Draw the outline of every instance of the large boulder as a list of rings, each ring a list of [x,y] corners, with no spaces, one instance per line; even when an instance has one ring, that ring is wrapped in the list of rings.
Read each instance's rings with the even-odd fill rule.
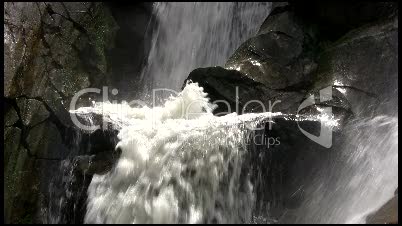
[[[302,134],[295,122],[276,118],[274,129],[266,132],[263,136],[281,137],[281,145],[270,149],[259,145],[251,147],[253,154],[249,156],[255,178],[258,199],[256,212],[269,218],[278,218],[288,210],[298,208],[309,185],[307,178],[315,178],[320,172],[335,173],[325,168],[325,164],[330,164],[333,159],[340,159],[343,152],[341,145],[352,132],[343,132],[344,126],[354,127],[350,124],[364,118],[380,115],[397,116],[398,47],[397,35],[398,31],[397,8],[394,3],[363,3],[355,4],[339,3],[314,3],[310,4],[286,3],[275,3],[271,13],[264,22],[257,34],[242,44],[228,60],[224,68],[220,67],[198,68],[190,73],[186,82],[191,81],[199,83],[209,95],[212,102],[216,102],[218,106],[214,113],[220,115],[232,112],[242,113],[263,111],[260,105],[271,106],[277,100],[282,101],[272,107],[272,111],[309,117],[320,117],[324,108],[331,107],[333,117],[338,123],[338,130],[333,131],[333,146],[328,150],[311,141]],[[367,219],[372,222],[395,222],[393,200]],[[319,135],[319,125],[307,125],[306,131]],[[287,214],[288,221],[292,223],[292,214]],[[362,7],[360,11],[354,13],[358,6]],[[390,216],[390,220],[384,220],[384,216]],[[244,106],[248,106],[245,111],[241,111]],[[268,215],[263,211],[270,210]],[[391,215],[383,214],[388,211]],[[346,12],[346,16],[339,12]]]
[[[353,30],[344,30],[345,24],[337,21],[333,14],[324,19],[328,24],[339,23],[334,29],[341,29],[340,36],[333,40],[324,35],[325,31],[320,22],[320,27],[308,16],[300,12],[300,4],[273,4],[274,9],[264,22],[256,36],[251,38],[241,45],[228,60],[224,69],[219,67],[197,69],[190,73],[188,79],[199,83],[209,93],[212,100],[224,100],[232,104],[238,101],[241,108],[247,101],[254,100],[260,102],[267,106],[268,101],[281,100],[272,110],[288,113],[296,113],[302,101],[314,94],[317,98],[320,91],[332,86],[332,99],[324,103],[318,103],[303,109],[304,113],[319,113],[316,106],[332,106],[333,110],[347,118],[353,115],[391,114],[395,110],[397,87],[397,62],[398,56],[396,50],[398,46],[397,38],[398,24],[394,4],[362,4],[366,7],[356,17],[357,22],[352,24]],[[331,5],[316,3],[308,6],[328,9]],[[225,107],[220,103],[216,113],[222,112]],[[344,3],[336,6],[349,12]],[[319,18],[326,16],[312,14]]]
[[[272,111],[286,113],[295,113],[297,109],[297,104],[303,99],[303,95],[297,92],[291,91],[283,91],[279,92],[270,88],[259,82],[253,80],[236,70],[230,70],[220,67],[210,67],[206,68],[199,68],[192,71],[186,80],[185,83],[192,81],[197,83],[204,88],[212,102],[216,103],[219,107],[213,112],[218,115],[222,115],[233,112],[236,112],[240,114],[252,112],[264,112],[269,111],[271,106]]]
[[[279,6],[274,9],[261,26],[257,35],[251,38],[241,45],[228,60],[225,65],[225,68],[238,70],[247,76],[263,84],[272,89],[293,89],[305,86],[311,79],[311,74],[316,67],[315,58],[315,52],[317,51],[316,42],[315,31],[310,24],[306,24],[293,14],[289,6]]]
[[[315,73],[314,80],[313,89],[319,89],[331,85],[343,94],[349,103],[354,114],[370,115],[387,114],[394,114],[397,101],[398,86],[396,81],[398,80],[398,54],[397,50],[398,46],[398,27],[397,16],[393,18],[372,23],[351,31],[321,51],[318,58],[318,67]]]

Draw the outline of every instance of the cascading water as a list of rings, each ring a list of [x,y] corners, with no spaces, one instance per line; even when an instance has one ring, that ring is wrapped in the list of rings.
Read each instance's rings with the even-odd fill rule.
[[[209,3],[193,2],[178,2],[174,3],[154,3],[153,11],[156,18],[157,24],[152,37],[152,44],[148,59],[148,63],[145,67],[142,73],[142,80],[144,80],[144,89],[143,93],[146,97],[152,95],[152,89],[156,88],[171,89],[176,91],[180,91],[184,81],[190,72],[196,68],[201,67],[217,65],[223,65],[231,54],[245,41],[257,32],[259,27],[270,12],[271,3],[247,2],[213,2]]]
[[[217,118],[211,113],[213,108],[202,89],[193,83],[187,85],[179,95],[166,101],[161,107],[132,108],[125,104],[98,103],[92,108],[78,110],[100,112],[111,120],[120,123],[119,142],[116,148],[123,150],[120,158],[109,173],[94,176],[88,189],[88,202],[85,223],[250,223],[255,201],[255,195],[247,173],[244,169],[243,158],[247,153],[245,141],[249,131],[245,126],[252,127],[272,113],[239,115],[233,114]],[[310,184],[306,190],[307,196],[299,208],[290,214],[285,213],[281,222],[310,222],[331,223],[364,222],[364,216],[377,208],[388,200],[397,186],[397,118],[383,116],[372,119],[359,120],[344,128],[344,142],[333,149],[339,151],[331,161],[339,160],[337,164],[328,163],[328,167],[305,181]],[[143,70],[142,78],[145,82],[143,94],[150,96],[152,88],[161,88],[179,90],[185,78],[193,68],[215,65],[222,65],[235,48],[257,31],[258,26],[269,13],[269,4],[260,3],[156,3],[153,8],[158,24],[155,30],[147,66]]]
[[[365,223],[367,215],[372,213],[389,200],[393,195],[398,186],[398,118],[384,115],[375,117],[371,119],[361,119],[350,122],[347,126],[343,128],[344,139],[341,144],[331,150],[331,157],[325,162],[323,162],[320,172],[316,172],[315,177],[305,179],[308,188],[306,188],[306,198],[298,209],[294,212],[290,212],[284,215],[282,221],[285,223]]]
[[[131,108],[126,104],[121,105],[106,103],[97,104],[94,109],[89,107],[89,111],[100,111],[112,120],[125,122],[118,136],[120,141],[116,147],[122,150],[121,156],[112,171],[104,175],[95,175],[88,189],[88,198],[87,213],[84,219],[86,223],[240,223],[246,223],[250,221],[254,203],[251,183],[242,168],[242,157],[246,152],[246,144],[247,128],[251,129],[262,120],[268,118],[272,113],[254,114],[247,114],[239,117],[235,113],[222,117],[217,117],[212,114],[213,106],[208,101],[206,95],[196,83],[187,85],[178,96],[167,101],[163,107],[149,108]],[[77,109],[85,112],[86,109]]]
[[[127,104],[96,103],[94,107],[80,108],[77,112],[93,112],[102,113],[111,122],[118,124],[120,128],[118,148],[122,150],[121,156],[112,171],[104,175],[95,175],[88,189],[88,203],[85,223],[251,223],[255,201],[255,195],[246,166],[242,164],[247,153],[246,141],[251,130],[263,120],[281,113],[238,114],[234,113],[221,117],[215,116],[211,113],[214,106],[207,101],[206,94],[196,83],[189,83],[178,96],[166,101],[163,107],[147,108],[132,108]],[[389,116],[379,116],[374,118],[352,121],[344,129],[343,142],[332,149],[332,157],[327,159],[320,171],[305,180],[306,184],[306,197],[299,208],[284,214],[280,222],[349,223],[364,223],[367,215],[389,200],[397,186],[397,119]],[[266,222],[270,219],[254,218],[256,222]]]

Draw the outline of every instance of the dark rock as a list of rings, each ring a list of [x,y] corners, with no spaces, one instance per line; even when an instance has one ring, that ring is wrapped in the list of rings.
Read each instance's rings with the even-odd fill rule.
[[[49,117],[49,113],[46,108],[41,101],[40,101],[33,99],[21,98],[17,98],[16,100],[20,113],[22,121],[25,126],[29,126],[27,125],[33,126],[37,124],[42,122]]]
[[[398,224],[398,195],[396,195],[376,211],[366,217],[366,223],[369,224]]]
[[[21,147],[17,150],[14,149],[5,168],[4,177],[5,198],[4,203],[7,208],[5,208],[5,214],[6,222],[25,223],[39,222],[34,216],[37,211],[35,196],[33,194],[38,194],[38,185],[37,176],[33,168],[35,160],[29,157],[28,151]]]
[[[332,41],[336,40],[347,32],[351,30],[369,23],[394,16],[398,14],[398,2],[332,2],[310,1],[308,2],[290,2],[289,4],[294,12],[299,18],[307,23],[314,24],[320,32],[320,39],[328,39]]]
[[[342,92],[345,98],[350,104],[352,112],[356,114],[368,115],[373,114],[393,114],[397,100],[398,84],[394,81],[398,81],[398,55],[397,51],[398,45],[397,35],[398,31],[397,17],[373,24],[351,31],[329,47],[323,50],[319,55],[318,66],[315,76],[315,83],[312,89],[317,90],[332,84],[338,91]]]
[[[258,34],[244,43],[233,55],[228,61],[224,68],[240,71],[233,74],[246,76],[259,83],[256,87],[255,92],[241,92],[252,83],[240,87],[240,97],[245,94],[252,99],[264,102],[264,100],[281,97],[282,105],[284,101],[290,103],[287,107],[300,103],[303,99],[329,86],[333,86],[333,99],[325,105],[334,107],[336,111],[343,111],[343,115],[378,113],[393,112],[396,99],[397,85],[393,81],[397,81],[397,51],[397,26],[396,17],[390,17],[349,32],[335,43],[324,46],[319,46],[318,34],[323,33],[308,20],[304,20],[295,11],[295,6],[291,5],[277,6],[263,23]],[[195,71],[188,77],[204,86],[207,82],[209,87],[205,87],[211,98],[215,100],[216,93],[226,92],[230,85],[222,85],[234,83],[232,77],[228,77],[227,82],[223,81],[212,81],[214,76],[209,72],[204,76],[194,76]],[[280,106],[280,111],[295,113],[295,107],[289,111]],[[270,93],[263,98],[256,93],[265,93]],[[217,95],[221,99],[230,95]],[[293,92],[296,94],[285,97],[280,95],[287,95]],[[235,95],[231,94],[231,101],[233,102]],[[296,99],[295,96],[304,96]]]
[[[254,80],[264,84],[271,89],[282,89],[301,82],[301,74],[285,66],[296,58],[301,53],[301,43],[297,43],[289,37],[280,33],[272,33],[264,34],[252,38],[243,44],[228,61],[225,67],[232,70],[236,69]]]
[[[357,21],[345,27],[345,21],[337,21],[334,13],[316,23],[305,15],[301,16],[299,4],[277,5],[261,27],[259,33],[239,47],[225,65],[226,70],[220,67],[200,68],[191,72],[187,80],[199,83],[209,95],[211,101],[228,101],[231,111],[225,104],[219,103],[214,113],[218,115],[233,112],[241,113],[236,106],[243,108],[248,101],[256,100],[268,107],[268,101],[282,100],[273,108],[273,112],[277,111],[309,117],[320,116],[323,107],[332,107],[332,112],[339,125],[334,132],[333,144],[342,143],[342,127],[348,124],[350,119],[383,114],[394,115],[397,111],[397,75],[398,43],[397,38],[398,24],[394,4],[380,3],[386,8],[382,14],[373,13],[370,20],[363,19],[367,9],[356,14]],[[285,210],[297,208],[302,201],[308,183],[306,178],[312,178],[336,157],[336,145],[329,150],[314,143],[302,134],[294,121],[276,118],[273,130],[265,132],[262,136],[281,137],[281,145],[269,148],[251,144],[250,165],[252,169],[257,197],[257,212],[270,209],[271,217],[280,217]],[[313,134],[319,134],[320,126],[315,122],[308,120],[300,127]],[[327,33],[322,26],[337,22],[334,33]],[[298,111],[301,103],[311,98],[315,103]],[[321,101],[323,91],[330,92],[330,99]],[[262,112],[255,103],[248,112]],[[379,4],[372,4],[369,11],[374,9]],[[391,220],[381,222],[394,222],[394,214]],[[343,7],[349,4],[338,4]]]
[[[4,11],[5,47],[4,95],[14,105],[6,111],[5,125],[22,127],[20,129],[13,127],[7,129],[5,141],[8,145],[5,151],[5,159],[19,159],[17,146],[23,146],[30,162],[37,162],[27,164],[24,172],[30,172],[30,178],[22,178],[26,182],[22,185],[16,180],[7,180],[10,186],[17,186],[24,188],[18,196],[12,196],[12,190],[6,190],[5,195],[10,198],[6,205],[7,212],[6,221],[10,223],[33,222],[43,223],[43,221],[50,222],[47,216],[41,216],[41,211],[47,208],[50,202],[49,191],[50,182],[59,172],[58,164],[70,154],[73,155],[85,150],[74,150],[74,146],[67,142],[76,142],[71,137],[71,131],[75,128],[70,119],[69,108],[71,99],[76,92],[84,88],[91,87],[101,88],[111,83],[110,64],[107,59],[108,53],[114,46],[115,35],[118,27],[108,7],[101,3],[62,3],[58,2],[36,3],[10,3],[5,3]],[[87,105],[91,100],[87,98],[95,96],[87,95],[79,99],[77,107]],[[5,174],[5,178],[12,177],[13,170],[8,170]]]
[[[241,45],[229,59],[225,65],[226,69],[235,69],[241,72],[245,75],[259,82],[272,89],[296,89],[300,87],[306,87],[311,79],[311,74],[316,68],[315,57],[318,49],[315,45],[317,41],[315,31],[311,25],[305,24],[297,18],[288,6],[279,6],[274,9],[261,26],[257,35],[251,38]]]
[[[76,179],[72,177],[68,174],[64,174],[62,170],[63,161],[58,160],[40,159],[36,159],[34,164],[32,167],[34,174],[36,191],[34,193],[31,197],[34,201],[31,205],[35,208],[33,216],[35,216],[34,223],[39,222],[48,224],[53,223],[58,223],[63,222],[61,219],[64,213],[62,211],[66,197],[61,196],[60,193],[70,193],[70,197],[72,195],[69,188],[69,184],[63,183],[58,187],[54,186],[55,181],[72,182]],[[71,207],[64,210],[66,212],[75,208]],[[52,204],[57,203],[57,206]]]
[[[76,169],[82,173],[83,174],[87,175],[100,174],[104,174],[111,170],[113,166],[118,159],[120,155],[121,154],[116,151],[107,151],[103,152],[100,152],[95,155],[87,156],[89,155],[75,157],[74,160],[75,164],[77,164]]]
[[[149,50],[150,50],[152,37],[152,32],[155,22],[155,18],[153,17],[152,2],[128,2],[124,3],[120,2],[107,2],[105,6],[109,9],[119,28],[116,32],[114,48],[107,52],[108,65],[110,65],[109,77],[110,86],[118,89],[119,93],[114,97],[121,101],[122,100],[134,99],[138,94],[138,90],[142,88],[143,83],[140,78],[141,71],[146,63]]]
[[[88,87],[91,83],[100,87],[104,81],[95,82],[94,77],[105,76],[107,69],[106,64],[105,51],[111,47],[116,27],[111,16],[101,3],[73,3],[69,4],[61,3],[18,3],[18,4],[5,4],[5,24],[6,34],[5,47],[7,54],[5,74],[5,96],[14,97],[24,95],[30,97],[42,97],[49,86],[56,88],[57,92],[62,93],[61,97],[65,101],[78,90]]]
[[[67,96],[72,96],[79,91],[85,88],[89,87],[89,83],[88,76],[87,74],[83,72],[73,71],[70,69],[66,69],[62,68],[64,69],[52,69],[49,73],[49,77],[55,88],[60,92]]]
[[[18,152],[20,144],[21,138],[21,129],[14,127],[8,127],[4,129],[4,148],[5,146],[4,154],[4,162],[7,167],[8,164],[8,160],[13,153]]]
[[[261,126],[265,129],[255,131],[251,133],[247,143],[248,155],[244,157],[246,162],[242,165],[250,170],[250,178],[253,184],[256,197],[256,203],[255,214],[264,216],[270,219],[278,219],[286,210],[298,208],[304,199],[305,188],[308,184],[306,178],[314,174],[320,167],[320,161],[324,161],[328,158],[331,151],[307,138],[300,130],[298,126],[313,134],[319,133],[320,127],[319,119],[298,118],[294,115],[280,115],[272,118],[273,122],[271,127],[267,122]],[[338,134],[334,133],[334,143],[338,138]],[[269,212],[265,211],[269,208]]]
[[[252,112],[280,112],[286,114],[295,114],[308,115],[313,117],[320,116],[322,107],[332,107],[332,112],[338,120],[339,125],[343,125],[352,114],[349,103],[342,94],[334,88],[331,89],[332,95],[332,99],[321,103],[318,102],[297,112],[300,105],[307,95],[307,90],[294,91],[278,90],[271,89],[262,84],[252,80],[236,70],[229,70],[219,67],[211,67],[209,68],[199,68],[192,71],[185,82],[191,81],[196,82],[206,91],[212,103],[216,103],[219,107],[212,112],[218,116],[233,112],[240,114]],[[308,94],[319,98],[319,90]]]
[[[270,32],[279,32],[287,35],[297,40],[303,40],[303,29],[301,25],[297,23],[297,18],[295,18],[294,14],[288,6],[276,6],[269,15],[263,23],[260,28],[257,34],[258,35],[262,34],[266,34]]]
[[[57,90],[51,86],[50,86],[45,89],[45,90],[42,97],[43,102],[48,106],[51,111],[51,112],[64,126],[69,127],[73,126],[68,110],[70,101],[68,101],[62,98]]]
[[[290,91],[277,91],[269,88],[260,83],[255,81],[244,75],[240,72],[235,70],[228,70],[221,67],[210,67],[208,68],[199,68],[192,71],[185,82],[190,81],[197,82],[207,93],[212,102],[219,101],[226,101],[230,107],[226,104],[222,102],[217,102],[218,107],[214,112],[214,114],[222,115],[226,113],[235,112],[240,114],[248,112],[264,112],[269,111],[270,105],[273,112],[291,113],[295,113],[297,109],[297,105],[303,98],[303,94],[301,93]],[[279,100],[281,102],[274,103]]]
[[[57,127],[51,122],[47,121],[38,125],[32,128],[29,132],[27,138],[27,144],[32,155],[36,156],[36,158],[49,159],[58,159],[60,160],[65,158],[69,154],[69,150],[65,146],[62,141],[62,139]]]
[[[7,128],[7,126],[11,126],[15,124],[18,120],[19,118],[17,113],[15,109],[13,108],[15,107],[12,107],[5,113],[4,118],[4,124]]]
[[[71,116],[76,118],[80,124],[76,125],[74,125],[75,128],[79,130],[83,133],[93,134],[94,133],[99,133],[99,131],[115,131],[120,129],[122,125],[124,125],[125,122],[113,120],[108,117],[109,116],[103,115],[99,112],[95,111],[91,112],[75,111],[70,111]]]
[[[4,29],[5,34],[4,45],[5,52],[4,53],[5,59],[4,82],[4,95],[7,97],[15,94],[17,88],[18,82],[24,82],[22,81],[18,81],[15,77],[21,73],[22,65],[26,62],[28,54],[31,50],[31,46],[35,41],[33,37],[40,24],[40,15],[34,3],[6,3],[4,9]]]

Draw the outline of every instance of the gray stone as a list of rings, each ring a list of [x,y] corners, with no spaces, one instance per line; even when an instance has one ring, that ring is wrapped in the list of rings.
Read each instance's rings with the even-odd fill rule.
[[[4,19],[5,23],[5,54],[4,52],[5,60],[4,93],[6,97],[15,96],[22,94],[23,86],[34,82],[40,82],[40,79],[22,79],[22,77],[37,75],[38,70],[25,70],[26,65],[30,60],[34,61],[38,60],[30,57],[34,51],[36,54],[38,48],[30,48],[38,45],[37,33],[39,32],[40,22],[40,14],[39,10],[43,10],[43,6],[39,5],[38,7],[37,3],[10,3],[5,3],[4,11],[5,17]],[[30,92],[32,87],[25,86]]]
[[[11,126],[13,125],[17,122],[19,118],[17,113],[15,109],[13,108],[15,107],[11,107],[5,114],[4,119],[4,123],[7,128],[7,126]]]
[[[299,103],[304,97],[303,93],[291,91],[279,91],[272,89],[261,83],[253,80],[236,70],[228,70],[221,67],[210,67],[206,68],[199,68],[192,71],[188,77],[184,84],[188,81],[196,82],[207,92],[211,102],[222,100],[227,101],[229,107],[225,104],[221,102],[217,103],[218,107],[213,113],[221,115],[225,113],[232,112],[244,113],[251,112],[265,112],[270,110],[274,112],[291,113],[295,113]]]
[[[62,68],[64,69],[53,69],[49,72],[49,76],[50,80],[54,86],[58,91],[62,93],[66,96],[72,96],[77,92],[83,89],[88,87],[90,85],[89,83],[88,76],[85,72],[73,71],[70,69],[66,69]]]
[[[34,99],[21,98],[17,98],[17,104],[19,108],[23,124],[27,126],[33,126],[41,122],[42,122],[49,117],[49,113],[46,108],[42,102]]]
[[[303,31],[300,25],[296,23],[293,12],[289,11],[284,11],[286,12],[270,15],[267,18],[261,26],[257,34],[265,34],[271,32],[280,32],[286,34],[291,37],[297,40],[302,40],[303,38]]]
[[[354,113],[363,115],[380,114],[395,114],[395,108],[397,104],[398,83],[394,81],[398,81],[398,55],[397,51],[398,45],[398,25],[395,17],[394,19],[383,21],[351,31],[332,45],[327,48],[319,55],[318,66],[317,70],[314,76],[316,80],[312,87],[312,90],[318,90],[332,84],[341,92],[350,104]]]
[[[43,96],[43,100],[49,107],[54,114],[60,121],[63,125],[67,126],[71,126],[72,125],[69,113],[68,114],[68,109],[65,105],[69,104],[69,101],[63,100],[63,99],[55,89],[51,86],[48,86],[44,92]]]
[[[299,87],[303,86],[311,80],[311,75],[316,69],[316,65],[314,57],[316,51],[314,47],[316,36],[312,29],[308,26],[303,26],[293,12],[289,11],[288,7],[281,7],[277,6],[264,22],[256,36],[251,38],[241,45],[228,60],[224,68],[237,70],[254,80],[259,82],[272,89],[283,89]]]
[[[47,121],[38,125],[32,128],[29,132],[27,139],[27,143],[30,151],[32,155],[36,156],[36,158],[47,159],[64,159],[68,154],[68,150],[62,142],[62,139],[57,127],[51,122]]]
[[[17,152],[20,145],[21,135],[21,131],[19,128],[15,127],[8,127],[4,129],[4,162],[7,167],[9,157],[13,154],[11,153]]]
[[[117,27],[111,14],[102,3],[72,3],[49,2],[31,3],[7,2],[4,7],[5,50],[4,55],[5,60],[4,81],[4,96],[17,102],[18,108],[9,110],[5,118],[5,126],[15,125],[17,115],[15,109],[20,114],[23,125],[27,126],[24,134],[27,147],[26,153],[33,154],[28,158],[44,162],[35,166],[26,163],[25,171],[31,173],[30,177],[25,177],[22,184],[14,180],[10,180],[10,184],[23,188],[24,194],[13,195],[14,190],[6,190],[6,195],[11,198],[6,205],[7,212],[5,222],[10,223],[43,223],[40,202],[47,202],[40,197],[48,197],[44,194],[48,192],[49,178],[44,179],[40,185],[42,190],[40,195],[37,191],[39,177],[51,171],[50,164],[66,157],[69,152],[63,143],[60,132],[67,130],[72,124],[68,110],[71,98],[77,91],[90,86],[100,88],[110,80],[105,73],[109,70],[106,59],[106,50],[113,47],[114,35]],[[4,153],[6,162],[13,153],[13,159],[19,158],[15,150],[19,146],[21,130],[10,126],[5,133],[5,142],[7,146]],[[8,170],[5,177],[12,178],[12,170]]]
[[[5,186],[4,185],[5,191],[4,195],[5,199],[4,202],[6,206],[13,206],[13,209],[9,208],[5,208],[5,215],[8,219],[12,219],[13,222],[22,223],[32,223],[31,219],[34,211],[33,210],[35,207],[34,200],[32,200],[32,196],[35,192],[36,187],[34,182],[36,177],[34,170],[33,172],[34,159],[29,157],[27,150],[21,147],[19,149],[14,151],[10,157],[8,163],[5,167],[5,174],[4,178]],[[22,202],[30,206],[21,205]]]

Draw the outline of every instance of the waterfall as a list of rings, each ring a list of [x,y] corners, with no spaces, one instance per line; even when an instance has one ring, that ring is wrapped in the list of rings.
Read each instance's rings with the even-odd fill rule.
[[[253,128],[272,113],[238,115],[234,113],[218,118],[211,113],[214,108],[201,88],[195,83],[188,83],[176,97],[164,97],[162,106],[134,108],[127,104],[96,103],[92,108],[78,110],[100,112],[114,122],[119,122],[119,141],[116,148],[121,150],[121,156],[111,171],[102,175],[94,175],[89,186],[85,223],[251,223],[253,216],[255,193],[243,159],[247,152],[247,137]],[[398,184],[397,177],[397,117],[380,116],[352,121],[343,129],[342,142],[329,151],[333,152],[327,162],[323,161],[321,170],[305,180],[306,186],[306,195],[299,208],[285,211],[280,222],[348,223],[365,221],[365,216],[378,208],[390,198]],[[152,89],[161,88],[179,91],[190,71],[198,67],[224,64],[226,60],[240,44],[255,33],[270,10],[270,4],[264,3],[155,3],[153,8],[157,22],[147,63],[142,73],[144,99],[149,98]]]
[[[89,198],[85,222],[130,223],[195,223],[212,222],[229,223],[248,222],[251,216],[253,199],[251,186],[247,178],[240,178],[242,156],[244,151],[244,131],[238,128],[238,124],[228,125],[224,120],[233,119],[233,115],[217,119],[211,113],[198,119],[183,120],[176,108],[178,104],[169,102],[163,107],[147,111],[128,109],[130,113],[137,112],[129,121],[137,125],[124,127],[119,134],[120,142],[118,147],[122,149],[122,156],[114,169],[107,175],[94,177],[88,190]],[[222,65],[240,44],[255,34],[270,11],[270,3],[186,3],[155,3],[153,8],[157,23],[153,33],[152,44],[148,59],[148,63],[143,70],[142,78],[144,82],[143,101],[150,97],[152,89],[157,88],[180,90],[186,77],[194,68],[215,65]],[[205,99],[203,105],[194,108],[194,113],[202,113],[202,108],[212,110]],[[154,122],[143,117],[152,115],[158,124],[150,127]],[[180,97],[187,100],[205,95],[198,92],[192,97]],[[185,96],[187,91],[195,88],[189,85],[181,94]]]
[[[344,140],[330,151],[332,152],[329,159],[323,163],[320,169],[313,178],[305,178],[306,184],[308,184],[306,191],[306,197],[303,203],[296,211],[285,214],[283,221],[289,223],[365,223],[367,215],[372,213],[394,196],[393,195],[398,186],[398,121],[397,117],[383,115],[372,118],[360,119],[352,121],[345,127],[343,128]]]
[[[123,150],[121,156],[111,171],[103,175],[94,175],[88,189],[88,202],[85,223],[236,223],[265,222],[270,220],[263,216],[253,216],[255,201],[254,188],[243,159],[248,153],[247,144],[250,133],[256,126],[271,116],[285,115],[278,113],[258,113],[238,115],[234,113],[220,117],[214,116],[212,112],[215,106],[210,103],[202,88],[195,83],[188,83],[178,96],[169,98],[163,106],[151,108],[132,108],[127,104],[97,103],[92,107],[78,109],[77,112],[94,112],[101,113],[112,122],[120,122],[119,142],[116,148]],[[376,210],[390,198],[398,185],[397,176],[398,159],[397,138],[397,118],[383,115],[368,119],[359,119],[352,121],[343,129],[342,142],[330,150],[330,158],[323,159],[319,171],[310,177],[303,179],[306,185],[306,195],[300,207],[295,210],[286,211],[279,222],[350,223],[364,223],[366,216]]]
[[[242,168],[243,156],[246,152],[246,139],[247,133],[263,119],[267,118],[272,113],[247,114],[240,116],[234,113],[221,117],[213,116],[212,111],[215,106],[210,104],[202,88],[195,83],[189,83],[177,97],[170,98],[163,106],[151,109],[147,107],[137,108],[131,108],[125,103],[121,104],[99,103],[92,108],[83,108],[78,110],[102,111],[105,116],[114,120],[127,122],[122,127],[118,136],[120,140],[116,148],[123,150],[120,159],[109,173],[102,175],[94,175],[88,190],[88,202],[85,223],[248,223],[251,219],[254,201],[253,190],[248,174]]]
[[[157,24],[153,33],[151,49],[148,58],[148,63],[143,70],[142,75],[142,79],[145,83],[143,94],[149,97],[153,88],[158,88],[171,89],[176,91],[180,91],[184,81],[190,72],[196,68],[201,67],[219,65],[224,65],[229,56],[245,41],[257,33],[259,27],[270,12],[271,3],[245,2],[233,3],[235,2],[212,2],[208,3],[196,2],[185,2],[165,3],[154,3],[153,13],[156,18]]]

